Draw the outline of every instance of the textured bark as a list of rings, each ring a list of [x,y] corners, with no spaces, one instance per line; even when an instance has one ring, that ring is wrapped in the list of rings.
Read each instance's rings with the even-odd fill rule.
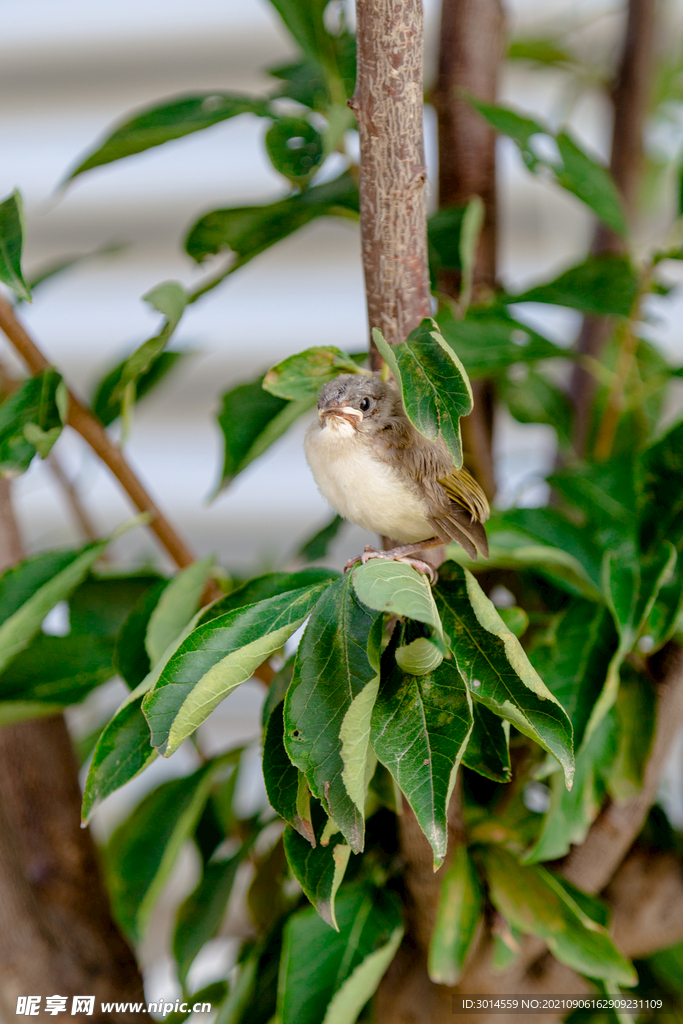
[[[350,105],[357,115],[360,139],[360,203],[362,252],[370,329],[379,328],[390,344],[400,343],[431,312],[426,233],[426,172],[422,131],[423,115],[423,14],[421,0],[357,0],[358,69],[356,90]],[[382,364],[378,353],[371,344],[371,358],[375,369]]]
[[[637,207],[638,189],[644,154],[643,133],[651,85],[654,40],[658,0],[629,0],[623,52],[612,92],[614,115],[610,167],[623,201],[628,221],[633,222]],[[574,447],[579,455],[585,454],[596,388],[595,377],[589,369],[577,363],[572,377],[570,392],[575,409],[574,428]],[[577,352],[595,359],[599,357],[612,329],[611,322],[604,318],[586,317],[576,344]],[[592,249],[594,253],[625,252],[625,240],[602,224],[597,229]]]
[[[100,1001],[144,1001],[142,982],[133,954],[112,919],[90,831],[80,828],[80,792],[77,765],[62,715],[0,728],[0,1012],[5,1019],[14,1018],[19,995],[67,995],[69,1014],[73,995],[96,996],[94,1016],[75,1015],[74,1019],[124,1022],[145,1019],[146,1014],[100,1013]],[[21,541],[12,511],[8,480],[0,478],[0,572],[21,559]],[[39,1020],[54,1019],[41,1011]]]
[[[494,290],[496,278],[497,205],[496,194],[496,132],[463,97],[463,90],[489,103],[496,102],[499,66],[504,47],[504,17],[500,0],[442,0],[438,79],[432,97],[438,118],[439,164],[439,207],[466,205],[475,195],[483,199],[485,214],[473,272],[473,301],[481,301]],[[474,404],[472,413],[462,421],[464,448],[471,468],[490,500],[495,495],[495,484],[492,451],[494,393],[491,381],[473,381]],[[439,279],[439,290],[456,298],[460,288],[459,273],[444,270]]]

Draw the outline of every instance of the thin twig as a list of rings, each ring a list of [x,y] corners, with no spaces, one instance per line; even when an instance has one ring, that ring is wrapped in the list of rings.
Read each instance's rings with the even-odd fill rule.
[[[97,540],[99,535],[89,514],[85,508],[79,495],[72,482],[68,477],[54,451],[52,451],[46,461],[65,497],[73,515],[79,525],[83,535],[89,541]]]
[[[183,568],[192,563],[194,558],[188,547],[159,509],[126,461],[120,449],[111,442],[104,428],[88,408],[70,392],[67,423],[81,435],[114,475],[139,511],[149,513],[149,526],[177,566]],[[33,374],[38,373],[51,365],[18,320],[8,302],[0,296],[0,327]]]

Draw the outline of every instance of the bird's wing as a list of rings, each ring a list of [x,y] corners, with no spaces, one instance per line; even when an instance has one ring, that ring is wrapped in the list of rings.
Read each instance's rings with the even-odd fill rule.
[[[451,501],[468,511],[472,517],[482,523],[488,519],[490,514],[490,508],[486,497],[480,486],[464,467],[458,470],[454,468],[447,476],[438,480],[446,492]]]
[[[434,529],[435,535],[440,537],[445,541],[455,541],[463,548],[472,560],[476,561],[479,553],[484,557],[488,558],[488,542],[483,524],[470,516],[464,509],[452,506],[452,511],[438,516],[434,516],[429,519],[430,526]]]

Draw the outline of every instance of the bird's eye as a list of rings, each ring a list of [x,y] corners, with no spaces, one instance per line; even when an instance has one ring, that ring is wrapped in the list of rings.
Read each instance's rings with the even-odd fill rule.
[[[364,412],[368,410],[370,406],[370,401],[367,397],[360,400],[359,406],[360,410]]]

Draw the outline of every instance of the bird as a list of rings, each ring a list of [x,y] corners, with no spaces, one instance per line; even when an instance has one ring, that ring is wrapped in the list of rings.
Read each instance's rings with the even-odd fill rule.
[[[411,555],[425,548],[456,541],[474,561],[479,554],[488,558],[488,546],[484,525],[491,512],[484,491],[465,468],[458,469],[443,439],[430,440],[419,433],[407,417],[399,390],[393,382],[377,376],[341,374],[321,388],[318,401],[318,416],[306,432],[304,446],[306,458],[321,494],[343,518],[401,543],[385,552],[368,547],[360,558],[363,563],[370,558],[388,558],[409,562],[435,580],[433,569]],[[358,563],[359,557],[348,561],[346,569]]]

